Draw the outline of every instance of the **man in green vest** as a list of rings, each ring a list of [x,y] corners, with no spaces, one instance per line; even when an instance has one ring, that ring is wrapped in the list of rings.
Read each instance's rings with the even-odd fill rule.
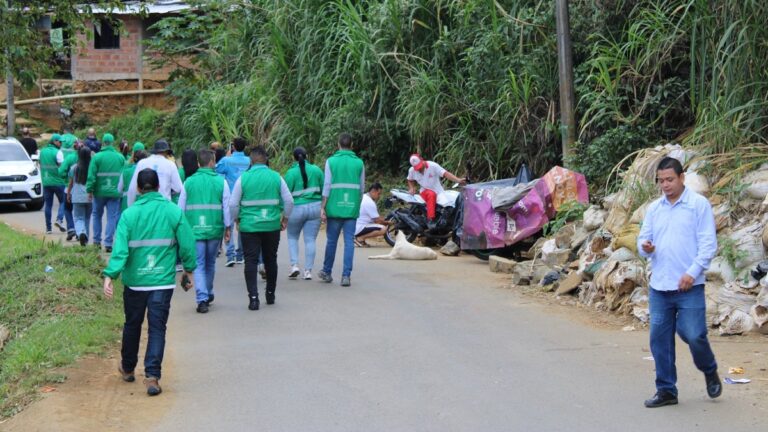
[[[62,210],[65,203],[65,194],[66,176],[59,175],[59,166],[64,160],[59,158],[59,150],[61,146],[61,136],[54,133],[48,145],[41,150],[39,161],[41,169],[44,201],[44,210],[46,229],[46,234],[52,234],[52,222],[51,224],[54,195],[59,202],[59,212],[60,216],[56,221],[56,226],[63,232],[65,230],[62,218],[68,214]],[[74,222],[71,218],[71,212],[67,220],[67,225],[74,227]]]
[[[341,286],[351,286],[351,273],[353,268],[354,246],[354,237],[357,219],[359,215],[362,196],[365,190],[365,170],[363,161],[351,150],[352,140],[350,134],[342,133],[338,141],[339,150],[326,161],[322,203],[321,208],[321,218],[327,221],[327,238],[323,268],[318,274],[319,280],[329,283],[333,280],[331,275],[336,253],[339,235],[343,229],[344,235],[344,256]]]
[[[194,174],[185,180],[178,202],[179,208],[184,212],[195,236],[196,244],[197,267],[194,273],[196,291],[197,313],[207,313],[210,305],[214,299],[214,282],[216,258],[222,239],[227,243],[231,234],[230,225],[231,221],[229,208],[230,190],[224,178],[216,173],[214,169],[216,164],[215,152],[205,149],[198,152],[198,160],[200,167]]]
[[[263,146],[256,146],[251,150],[250,157],[252,166],[236,181],[230,200],[231,213],[232,219],[238,223],[238,229],[241,233],[245,264],[244,273],[249,299],[249,310],[259,310],[259,302],[257,284],[259,255],[263,257],[266,274],[266,301],[268,305],[274,304],[277,275],[277,252],[280,239],[280,231],[285,229],[293,207],[293,199],[290,191],[281,176],[267,166],[267,152]]]
[[[162,390],[158,382],[161,377],[162,361],[164,352],[166,328],[172,295],[175,287],[175,268],[177,253],[181,257],[185,273],[181,280],[190,279],[196,267],[195,249],[192,231],[182,211],[158,192],[159,184],[158,174],[150,169],[144,169],[137,175],[138,189],[141,195],[137,200],[124,214],[118,224],[113,253],[103,274],[104,278],[104,293],[107,298],[112,298],[114,289],[112,280],[122,274],[125,321],[122,338],[121,361],[118,369],[124,381],[129,382],[135,381],[134,371],[138,362],[138,353],[143,320],[146,314],[148,326],[148,337],[144,362],[146,391],[151,396],[159,395]],[[185,290],[194,287],[194,282],[181,284]]]
[[[120,177],[125,164],[125,160],[122,154],[117,151],[114,146],[114,137],[107,132],[102,139],[103,147],[98,153],[94,154],[90,163],[86,188],[87,192],[93,195],[93,210],[92,214],[93,234],[93,242],[97,247],[101,247],[102,233],[102,218],[106,207],[107,221],[104,242],[106,252],[111,254],[113,241],[113,237],[120,215],[122,193],[118,188]]]

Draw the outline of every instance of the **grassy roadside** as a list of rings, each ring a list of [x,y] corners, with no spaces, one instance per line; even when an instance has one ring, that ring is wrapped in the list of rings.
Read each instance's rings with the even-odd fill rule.
[[[101,353],[116,340],[116,331],[122,322],[121,301],[106,301],[101,294],[100,272],[104,263],[95,250],[90,248],[69,247],[20,234],[4,224],[0,225],[0,322],[10,330],[11,337],[0,353],[0,418],[11,416],[19,411],[39,394],[39,387],[47,383],[62,382],[66,377],[53,368],[69,365],[82,355]],[[46,265],[54,268],[53,272],[45,272]]]

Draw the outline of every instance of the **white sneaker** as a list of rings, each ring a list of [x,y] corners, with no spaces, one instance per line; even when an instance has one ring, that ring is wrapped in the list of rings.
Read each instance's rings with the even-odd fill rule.
[[[298,266],[294,265],[291,268],[290,274],[289,275],[289,279],[295,280],[299,275],[300,273]]]
[[[303,276],[303,280],[311,280],[312,278],[311,270],[305,270]]]

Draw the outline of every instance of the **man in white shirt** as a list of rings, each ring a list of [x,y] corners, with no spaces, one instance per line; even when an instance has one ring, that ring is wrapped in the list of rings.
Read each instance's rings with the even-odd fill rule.
[[[440,179],[445,178],[463,185],[466,185],[466,179],[459,178],[449,172],[433,161],[427,161],[417,154],[412,154],[409,159],[411,167],[408,172],[407,178],[409,186],[409,193],[415,194],[417,182],[420,187],[420,196],[426,201],[428,223],[433,223],[436,215],[436,208],[437,196],[444,191]]]
[[[136,182],[138,173],[147,168],[151,169],[157,173],[159,178],[159,192],[166,198],[170,200],[172,193],[181,194],[183,187],[176,164],[168,159],[166,155],[170,153],[170,147],[166,140],[161,139],[156,141],[152,150],[153,155],[138,162],[132,178],[130,182],[127,194],[127,203],[129,207],[136,200],[137,190]]]
[[[367,193],[363,195],[360,210],[360,214],[356,222],[355,237],[355,245],[359,247],[366,247],[370,245],[364,240],[384,236],[386,232],[386,226],[390,223],[379,215],[376,203],[380,197],[383,188],[381,184],[377,182],[371,185]]]

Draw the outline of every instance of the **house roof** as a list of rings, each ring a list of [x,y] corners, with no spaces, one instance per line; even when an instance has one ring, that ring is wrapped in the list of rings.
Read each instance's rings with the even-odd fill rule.
[[[136,1],[125,1],[124,4],[125,8],[121,10],[112,9],[112,14],[119,15],[135,15],[141,13],[143,7],[147,14],[165,14],[174,13],[192,8],[193,7],[184,1],[176,0],[157,0],[148,2]],[[92,11],[95,14],[105,13],[109,11],[109,9],[98,7],[93,7]]]

